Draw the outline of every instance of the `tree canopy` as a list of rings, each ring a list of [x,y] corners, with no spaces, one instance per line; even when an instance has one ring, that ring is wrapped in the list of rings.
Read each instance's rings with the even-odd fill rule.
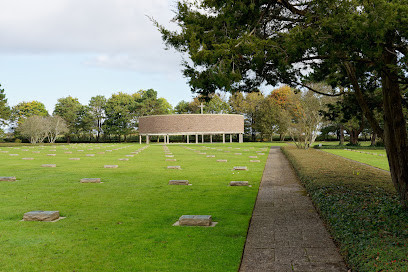
[[[292,86],[312,89],[307,83],[324,81],[332,86],[332,95],[340,95],[344,92],[353,92],[361,109],[374,131],[384,139],[394,185],[400,195],[402,203],[408,209],[408,155],[408,144],[406,124],[402,109],[401,88],[406,89],[408,85],[408,6],[405,0],[342,1],[308,0],[303,1],[289,0],[268,1],[264,0],[204,0],[202,1],[178,1],[174,21],[180,27],[180,31],[170,31],[156,23],[167,45],[188,54],[192,62],[184,62],[184,75],[189,78],[189,83],[193,91],[206,95],[221,90],[234,92],[238,90],[250,91],[265,83],[273,86],[279,83],[285,83]],[[378,87],[382,88],[382,100],[384,111],[384,125],[382,128],[366,100],[366,94],[373,91]]]
[[[45,107],[45,106],[42,102],[36,101],[31,101],[29,102],[21,102],[15,106],[11,108],[11,119],[16,122],[20,123],[27,118],[31,116],[37,115],[38,116],[48,116],[49,114]]]

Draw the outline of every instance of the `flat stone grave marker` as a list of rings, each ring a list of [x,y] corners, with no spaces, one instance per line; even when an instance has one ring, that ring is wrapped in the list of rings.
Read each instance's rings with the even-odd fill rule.
[[[130,153],[132,154],[139,154],[139,152],[137,151],[133,152]]]
[[[129,161],[129,159],[127,158],[121,158],[117,160],[121,161]]]
[[[72,152],[70,151],[66,152],[63,153],[67,154],[72,154]]]
[[[249,156],[249,158],[259,158],[256,156]]]
[[[57,150],[54,149],[52,149],[48,151],[54,152]]]
[[[79,181],[82,183],[101,183],[101,179],[99,178],[84,178]]]
[[[166,161],[178,161],[175,159],[166,159]]]
[[[248,181],[232,181],[228,184],[231,186],[249,186],[249,185]]]
[[[206,155],[206,153],[204,152],[199,152],[198,154],[202,155]]]
[[[165,155],[165,157],[169,158],[173,158],[175,156],[173,155]]]
[[[19,156],[19,154],[9,154],[9,156]]]
[[[183,215],[178,219],[179,226],[207,226],[207,227],[212,225],[212,216],[210,215]]]
[[[112,152],[112,150],[106,150],[106,152]]]
[[[56,166],[56,164],[44,164],[40,166],[43,167],[48,167],[55,168]]]
[[[170,180],[168,184],[171,185],[190,185],[188,180]]]
[[[32,153],[39,154],[41,152],[39,151],[32,151]]]
[[[104,165],[104,168],[118,168],[118,165]]]
[[[22,160],[34,160],[34,158],[22,158]]]
[[[79,152],[83,152],[85,150],[76,150]]]
[[[233,168],[233,170],[238,171],[247,171],[248,170],[246,166],[237,166]]]
[[[56,154],[47,154],[47,156],[56,156]]]
[[[22,151],[30,151],[27,149],[22,149]]]
[[[205,157],[211,158],[215,157],[215,155],[208,155]]]
[[[134,157],[134,155],[124,155],[127,157]]]
[[[258,153],[258,155],[266,155],[263,153]]]
[[[181,170],[181,166],[167,166],[167,169],[177,169]]]
[[[2,153],[8,153],[10,151],[0,151]]]
[[[69,158],[69,160],[80,160],[80,158]]]
[[[234,153],[234,155],[242,155],[242,153]]]
[[[105,154],[105,152],[99,152],[96,154]]]
[[[227,162],[227,160],[225,159],[221,159],[217,160],[217,162]]]
[[[86,154],[87,157],[94,157],[96,155],[94,154]]]
[[[60,218],[59,213],[59,211],[30,211],[32,212],[28,212],[23,215],[23,221],[52,221],[56,220]]]
[[[251,163],[259,163],[261,161],[259,160],[250,160]]]
[[[16,181],[16,177],[12,176],[11,177],[1,176],[0,179],[0,181]]]

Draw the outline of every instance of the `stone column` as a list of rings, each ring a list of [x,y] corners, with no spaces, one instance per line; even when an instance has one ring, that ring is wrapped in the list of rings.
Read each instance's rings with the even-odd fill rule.
[[[243,135],[241,132],[239,135],[239,143],[243,143]]]
[[[233,135],[231,133],[230,136],[230,143],[234,142],[233,141],[232,139]]]
[[[225,134],[222,134],[223,142],[224,145],[225,143]]]
[[[202,143],[204,143],[204,135],[202,135]]]
[[[212,143],[212,135],[210,135],[210,143]]]
[[[142,137],[143,136],[139,135],[139,144],[142,144]]]
[[[198,135],[196,133],[195,138],[195,143],[198,144]]]
[[[187,144],[189,144],[189,135],[187,135]]]
[[[150,143],[149,139],[150,141],[149,136],[150,135],[146,135],[146,144],[149,144]]]
[[[167,135],[167,144],[171,143],[170,142],[169,139],[169,135]]]
[[[157,135],[157,143],[161,142],[160,141],[160,135]]]

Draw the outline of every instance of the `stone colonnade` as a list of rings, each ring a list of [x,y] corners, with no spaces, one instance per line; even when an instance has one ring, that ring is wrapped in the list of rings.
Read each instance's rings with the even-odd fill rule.
[[[142,136],[145,136],[146,142],[146,144],[150,144],[150,136],[156,136],[158,137],[158,141],[161,136],[163,136],[163,141],[166,145],[170,143],[170,137],[171,135],[167,134],[157,134],[151,135],[147,134],[145,135],[139,135],[139,143],[142,144]],[[233,141],[233,135],[235,134],[227,133],[223,133],[222,136],[222,141],[224,145],[226,142],[226,135],[229,135],[229,142],[232,143]],[[195,134],[195,142],[197,145],[199,142],[199,136],[201,136],[201,143],[204,143],[204,134]],[[243,143],[243,134],[239,132],[238,137],[238,141],[239,143]],[[186,143],[189,144],[190,140],[189,136],[194,135],[194,134],[187,134],[186,137]],[[210,136],[210,143],[213,143],[213,138],[212,136],[216,134],[205,134]],[[173,136],[177,136],[175,135],[173,135]]]

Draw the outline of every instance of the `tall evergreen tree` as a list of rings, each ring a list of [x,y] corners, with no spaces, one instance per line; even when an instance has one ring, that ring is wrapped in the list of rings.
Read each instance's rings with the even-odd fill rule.
[[[10,109],[7,103],[6,94],[5,96],[4,89],[1,89],[1,83],[0,85],[0,125],[4,125],[9,118],[10,113]]]
[[[192,62],[185,62],[184,75],[188,77],[193,90],[203,94],[213,93],[217,90],[250,90],[264,83],[272,85],[283,83],[296,87],[311,88],[306,85],[311,81],[319,82],[326,81],[336,91],[330,95],[340,95],[342,89],[353,92],[360,107],[374,131],[384,139],[393,182],[401,200],[402,205],[408,208],[408,142],[406,122],[403,114],[401,88],[406,89],[408,84],[408,6],[405,0],[342,1],[312,0],[301,1],[293,0],[204,0],[202,1],[178,1],[176,13],[174,20],[182,30],[173,32],[157,24],[166,44],[188,54]],[[382,102],[384,110],[384,128],[382,129],[366,100],[366,94],[378,87],[382,87]]]

